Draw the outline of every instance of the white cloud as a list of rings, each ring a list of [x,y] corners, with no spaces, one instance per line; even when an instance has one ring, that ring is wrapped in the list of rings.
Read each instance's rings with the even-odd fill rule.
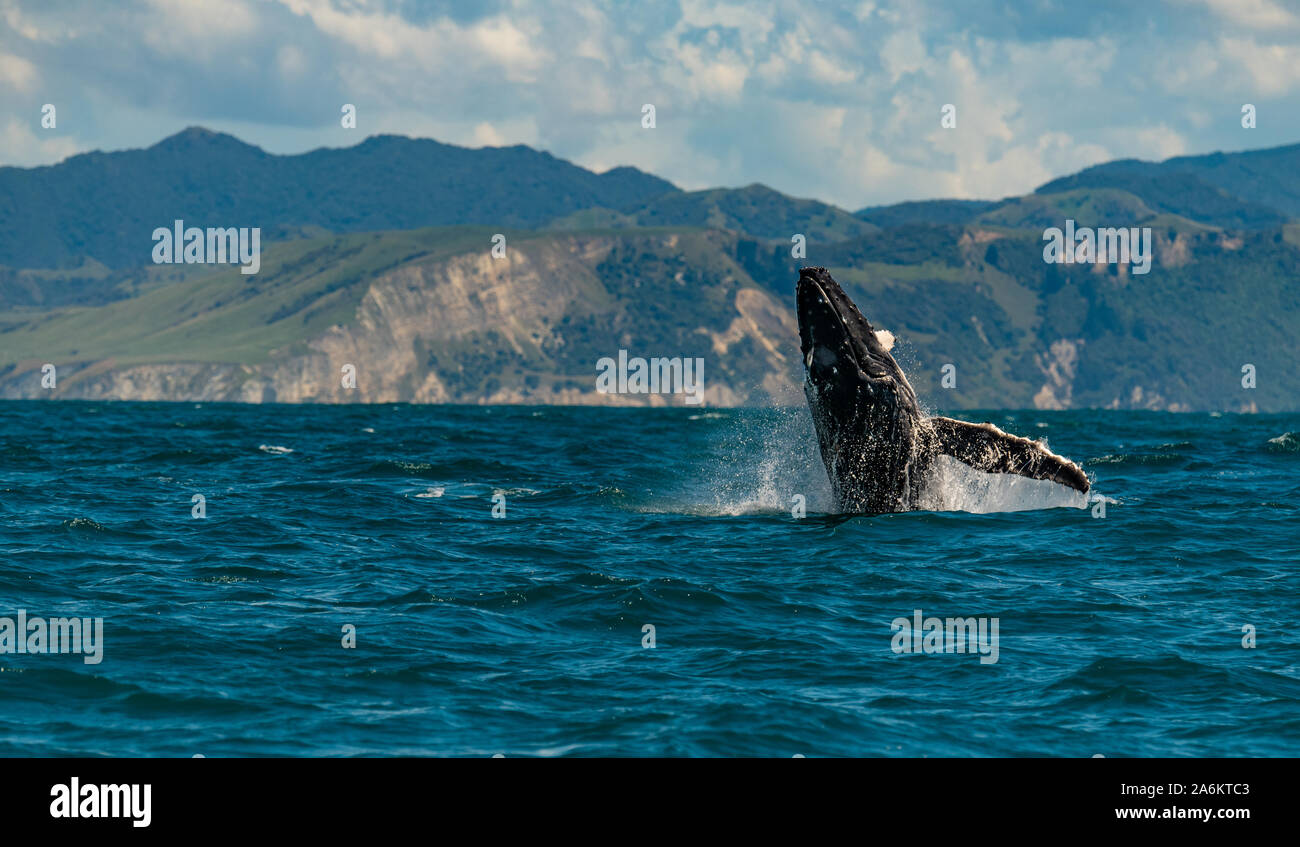
[[[11,118],[0,130],[0,149],[4,150],[5,158],[4,164],[24,166],[37,165],[61,160],[78,152],[79,146],[73,139],[55,134],[56,130],[39,129],[39,116],[31,122],[25,122],[17,118]]]
[[[0,53],[0,89],[10,89],[17,92],[25,93],[31,90],[32,86],[37,77],[36,67],[30,62],[18,56]]]
[[[481,122],[475,126],[474,131],[473,138],[475,146],[495,146],[493,147],[505,146],[507,142],[504,136],[499,132],[489,122]]]
[[[854,69],[835,64],[820,52],[813,52],[809,57],[807,64],[814,79],[830,84],[835,85],[850,83],[856,79],[857,75]]]
[[[887,38],[880,52],[880,56],[891,78],[891,82],[897,83],[903,75],[915,72],[923,68],[929,60],[929,56],[919,34],[914,31],[901,31],[893,34]]]
[[[705,29],[719,27],[735,29],[740,33],[744,50],[751,52],[767,42],[774,29],[772,4],[755,2],[742,5],[702,0],[683,0],[681,7],[682,16],[671,33],[678,37],[692,29]]]
[[[108,148],[153,144],[159,133],[195,123],[224,128],[278,153],[346,144],[378,131],[471,145],[529,144],[597,169],[630,163],[689,187],[762,183],[850,207],[922,197],[1010,195],[1111,156],[1156,158],[1241,144],[1240,102],[1254,102],[1268,118],[1249,140],[1258,147],[1300,138],[1300,112],[1285,105],[1300,87],[1300,33],[1291,4],[1271,0],[1167,0],[1162,4],[1134,4],[1128,26],[1062,38],[1046,25],[1039,0],[1009,0],[1019,19],[1015,28],[955,12],[942,3],[888,0],[833,5],[815,0],[681,0],[680,6],[581,0],[506,0],[481,12],[463,3],[457,15],[406,16],[404,2],[369,0],[125,0],[111,10],[92,2],[60,20],[37,0],[0,0],[0,91],[13,95],[12,113],[38,119],[40,102],[67,97],[83,144]],[[22,152],[0,149],[7,162],[63,155],[71,141],[44,138],[13,135]],[[338,127],[338,108],[344,102],[357,104],[360,130],[351,136]],[[656,130],[640,129],[640,106],[649,101],[658,108]],[[940,107],[957,105],[958,129],[940,129]],[[1178,17],[1219,22],[1221,33],[1180,25]]]
[[[1290,94],[1300,82],[1300,45],[1290,44],[1259,44],[1252,38],[1223,38],[1219,45],[1221,53],[1229,60],[1235,62],[1245,74],[1255,93],[1268,97]]]
[[[1044,73],[1050,71],[1052,83],[1073,94],[1085,90],[1098,88],[1104,84],[1107,72],[1113,67],[1118,50],[1114,41],[1107,37],[1092,39],[1071,37],[1026,44],[1006,43],[997,45],[1003,55],[1005,67],[1019,73],[1032,69]],[[1041,84],[1044,80],[1031,80],[1028,85]]]
[[[1184,45],[1182,49],[1161,56],[1157,62],[1154,75],[1165,92],[1177,95],[1197,94],[1208,81],[1222,76],[1222,66],[1219,50],[1209,42],[1201,41],[1193,44]]]
[[[296,78],[301,76],[307,68],[307,59],[300,49],[292,45],[283,45],[276,54],[276,64],[281,75],[290,78]]]
[[[1263,30],[1274,30],[1280,28],[1293,28],[1300,24],[1300,18],[1271,0],[1196,0],[1217,16],[1233,24],[1249,28]]]
[[[402,61],[425,71],[438,70],[450,74],[461,73],[486,65],[505,71],[508,81],[531,82],[537,79],[537,71],[549,57],[548,52],[535,44],[539,39],[528,21],[517,15],[496,15],[464,26],[446,17],[425,26],[420,26],[392,13],[341,10],[327,0],[281,0],[284,6],[297,15],[311,21],[318,30],[369,56],[392,62]]]
[[[1135,136],[1137,148],[1133,155],[1140,158],[1162,160],[1188,153],[1189,149],[1185,139],[1177,132],[1165,124],[1137,130]]]
[[[141,38],[154,50],[161,54],[205,61],[227,55],[231,45],[239,43],[255,33],[258,17],[243,0],[145,0],[146,8],[139,18]]]
[[[40,26],[31,18],[23,14],[14,0],[3,0],[0,4],[0,11],[3,15],[5,23],[11,32],[30,42],[47,43],[54,43],[69,37],[75,37],[79,28],[75,21],[64,21],[59,25]]]

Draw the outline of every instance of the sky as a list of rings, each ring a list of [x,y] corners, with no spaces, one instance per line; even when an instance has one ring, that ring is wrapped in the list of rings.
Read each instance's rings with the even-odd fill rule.
[[[755,0],[751,2],[606,0],[0,0],[0,165],[43,166],[83,151],[146,147],[190,125],[225,131],[276,154],[352,145],[380,132],[427,138],[473,147],[527,144],[597,171],[630,164],[690,189],[762,183],[797,197],[813,197],[847,208],[940,197],[994,199],[1027,192],[1050,179],[1114,158],[1164,159],[1175,155],[1262,148],[1300,141],[1300,0],[903,0]],[[356,129],[341,127],[342,104],[356,106]],[[1242,127],[1242,105],[1255,106],[1256,128]],[[41,127],[43,105],[55,105],[55,128]],[[956,127],[940,126],[944,105],[955,106]],[[655,128],[643,128],[643,105],[655,105]]]

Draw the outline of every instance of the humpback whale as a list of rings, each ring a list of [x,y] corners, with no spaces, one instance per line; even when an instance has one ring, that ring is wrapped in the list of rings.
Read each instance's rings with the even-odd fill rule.
[[[973,423],[940,416],[927,416],[921,411],[913,388],[869,322],[824,267],[801,268],[796,297],[801,347],[805,366],[805,392],[813,418],[820,450],[838,507],[845,512],[876,514],[913,510],[940,454],[950,456],[980,471],[1049,480],[1085,493],[1090,489],[1088,477],[1078,465],[1049,451],[1043,444],[1005,432],[990,423]]]

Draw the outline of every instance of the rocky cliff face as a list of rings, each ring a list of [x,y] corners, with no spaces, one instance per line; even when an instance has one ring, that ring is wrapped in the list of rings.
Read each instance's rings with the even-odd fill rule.
[[[443,259],[416,260],[379,274],[366,285],[352,319],[250,363],[164,362],[121,364],[112,359],[55,362],[57,379],[54,388],[42,388],[41,361],[23,361],[0,377],[0,397],[51,397],[100,400],[286,402],[540,403],[638,405],[681,405],[683,394],[604,394],[596,392],[597,360],[627,350],[629,357],[696,357],[704,360],[704,403],[723,406],[788,400],[797,396],[798,363],[797,326],[793,313],[726,260],[691,268],[674,256],[718,247],[726,234],[701,232],[618,235],[567,235],[523,242],[496,259],[487,249]],[[638,279],[634,259],[639,254],[654,272]],[[661,314],[672,315],[666,329]]]
[[[493,256],[491,229],[449,228],[321,237],[278,245],[264,257],[264,271],[251,279],[234,270],[142,283],[141,293],[108,301],[0,311],[0,397],[264,402],[681,405],[683,393],[598,393],[596,364],[603,359],[667,358],[703,362],[703,402],[713,406],[804,403],[792,290],[799,263],[827,265],[874,323],[899,338],[895,354],[923,402],[935,408],[1131,408],[1165,410],[1277,411],[1294,408],[1300,389],[1297,373],[1297,302],[1288,280],[1300,271],[1300,228],[1235,234],[1170,221],[1155,230],[1156,261],[1150,275],[1135,276],[1123,264],[1046,264],[1040,232],[975,226],[911,226],[830,245],[811,245],[807,259],[793,259],[790,246],[725,231],[687,228],[510,232],[503,256]],[[43,364],[57,366],[57,385],[43,388]]]

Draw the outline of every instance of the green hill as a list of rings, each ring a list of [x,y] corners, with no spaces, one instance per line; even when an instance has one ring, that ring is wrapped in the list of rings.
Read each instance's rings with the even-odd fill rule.
[[[667,226],[723,229],[790,244],[793,235],[802,234],[807,242],[831,243],[872,233],[880,229],[875,225],[858,219],[846,211],[819,201],[789,197],[766,186],[756,184],[738,189],[714,189],[691,192],[670,192],[642,205],[620,212],[608,209],[588,209],[554,220],[548,227],[553,229],[614,228]]]
[[[592,402],[596,360],[629,348],[631,355],[704,357],[710,401],[725,404],[763,402],[793,388],[782,374],[794,374],[799,355],[787,343],[796,331],[791,314],[745,272],[736,257],[739,235],[704,229],[643,228],[623,231],[527,232],[511,236],[504,259],[491,256],[491,228],[449,228],[333,236],[275,245],[265,253],[261,274],[245,276],[232,268],[103,305],[17,310],[0,314],[0,396],[238,400],[263,401]],[[40,367],[48,361],[60,369],[55,392],[40,388]],[[358,391],[343,392],[338,374],[345,363],[358,368]]]
[[[12,268],[75,268],[89,258],[114,269],[148,264],[153,230],[180,217],[190,225],[300,230],[308,228],[341,233],[469,224],[508,228],[535,228],[550,220],[590,207],[629,208],[676,189],[666,181],[625,166],[599,175],[526,146],[468,149],[422,139],[378,135],[352,147],[321,149],[295,156],[275,156],[223,134],[192,127],[143,150],[86,153],[47,168],[0,168],[0,265]]]
[[[1158,163],[1133,160],[1121,160],[1102,164],[1050,182],[1037,189],[1037,193],[1055,193],[1081,188],[1119,188],[1142,198],[1151,208],[1215,226],[1234,228],[1273,228],[1292,218],[1300,217],[1300,144],[1263,150],[1176,157]]]
[[[596,360],[617,355],[702,358],[709,404],[802,403],[793,288],[800,264],[827,265],[874,323],[897,336],[896,354],[925,402],[936,408],[1088,407],[1281,411],[1296,409],[1300,395],[1300,297],[1300,223],[1289,222],[1290,171],[1296,148],[1151,163],[1114,162],[1002,201],[928,201],[849,212],[760,186],[687,192],[628,168],[597,175],[526,148],[477,151],[381,137],[351,148],[275,158],[226,136],[190,131],[145,151],[77,157],[53,168],[0,169],[0,203],[14,227],[2,231],[11,264],[0,268],[0,397],[317,402],[665,403],[665,397],[595,394]],[[268,216],[261,272],[247,277],[231,266],[141,264],[149,239],[122,252],[123,235],[180,199],[216,219],[191,222],[235,225],[250,208]],[[1070,218],[1080,226],[1150,226],[1155,257],[1144,276],[1121,264],[1047,264],[1043,258],[1043,231]],[[24,218],[14,185],[60,186],[57,198]],[[52,243],[64,267],[23,264],[24,249]],[[1271,180],[1274,207],[1249,202],[1248,188]],[[325,196],[322,174],[361,193]],[[57,387],[41,387],[41,365],[58,366]],[[939,375],[948,363],[956,367],[957,387],[942,388]],[[807,257],[793,258],[790,237],[806,235]],[[354,391],[340,384],[345,364],[358,372]],[[235,160],[250,169],[228,183],[221,181]],[[1234,193],[1217,184],[1227,174],[1246,181]],[[162,168],[154,181],[136,182],[146,164]],[[1244,365],[1255,366],[1256,388],[1242,387]],[[504,257],[490,252],[497,232],[507,235]],[[428,217],[462,225],[412,227]],[[124,204],[122,216],[103,214],[114,203]],[[501,170],[473,170],[490,158]],[[254,189],[260,173],[277,177]]]
[[[855,217],[883,228],[889,228],[915,223],[938,224],[962,224],[970,222],[983,212],[997,205],[997,201],[975,200],[939,200],[911,201],[889,205],[864,208],[854,213]]]

